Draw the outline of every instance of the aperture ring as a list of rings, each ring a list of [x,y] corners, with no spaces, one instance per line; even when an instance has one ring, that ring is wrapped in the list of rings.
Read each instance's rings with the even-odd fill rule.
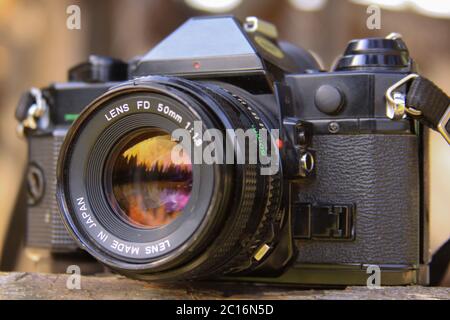
[[[266,176],[267,195],[265,208],[261,219],[256,230],[251,235],[246,242],[242,244],[242,251],[228,263],[224,267],[224,273],[235,273],[243,271],[248,271],[255,268],[259,262],[254,259],[255,254],[261,245],[265,244],[271,246],[277,240],[279,232],[281,228],[282,211],[280,209],[281,191],[282,187],[280,170],[276,174]],[[241,104],[243,109],[248,111],[249,116],[253,118],[258,123],[260,128],[268,130],[261,117],[257,115],[257,111],[252,108],[251,104],[238,95],[233,93],[228,90],[221,88],[234,98]]]

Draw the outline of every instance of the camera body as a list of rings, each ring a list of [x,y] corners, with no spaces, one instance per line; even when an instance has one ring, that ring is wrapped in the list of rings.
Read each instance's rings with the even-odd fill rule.
[[[365,285],[375,265],[381,272],[381,284],[388,285],[426,283],[427,247],[427,221],[422,201],[424,191],[422,143],[421,128],[411,118],[394,121],[387,118],[384,96],[387,89],[407,74],[413,72],[415,67],[402,40],[374,38],[351,41],[331,72],[323,71],[316,59],[306,51],[276,40],[276,34],[270,25],[255,19],[249,19],[243,27],[234,17],[217,17],[192,18],[145,55],[128,63],[108,58],[91,56],[89,62],[76,66],[69,71],[69,82],[54,84],[42,90],[42,99],[46,104],[46,110],[38,120],[34,130],[26,129],[29,151],[29,166],[27,176],[29,200],[27,242],[29,246],[45,247],[55,252],[74,252],[80,246],[67,231],[60,217],[61,206],[57,198],[57,170],[61,146],[73,121],[90,103],[110,90],[119,90],[123,86],[138,86],[148,81],[147,76],[158,75],[218,86],[242,100],[259,106],[258,110],[272,127],[281,130],[278,145],[281,165],[278,174],[271,181],[272,197],[280,197],[265,210],[275,212],[263,227],[259,226],[256,233],[248,236],[253,244],[214,276],[250,281],[314,285]],[[19,105],[17,118],[24,121],[30,104],[29,93]]]

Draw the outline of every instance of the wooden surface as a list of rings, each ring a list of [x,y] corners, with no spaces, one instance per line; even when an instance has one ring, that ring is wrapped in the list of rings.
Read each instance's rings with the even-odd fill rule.
[[[338,290],[316,290],[293,288],[272,287],[248,284],[224,283],[207,283],[159,284],[136,281],[122,277],[112,275],[98,276],[81,276],[81,289],[67,289],[66,284],[69,275],[26,273],[0,273],[0,300],[9,299],[139,299],[301,299],[305,300],[320,299],[450,299],[450,288],[424,287],[417,286],[401,287],[387,287],[371,290],[364,287],[350,287]]]

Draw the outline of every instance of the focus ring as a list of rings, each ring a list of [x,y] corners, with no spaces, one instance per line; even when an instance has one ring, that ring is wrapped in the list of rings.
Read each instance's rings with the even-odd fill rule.
[[[239,247],[239,252],[230,258],[228,256],[228,261],[214,270],[215,275],[230,273],[254,267],[256,262],[253,258],[254,253],[264,241],[274,241],[274,231],[276,231],[281,221],[282,214],[278,209],[280,204],[281,190],[281,181],[279,172],[270,176],[260,176],[256,171],[255,182],[264,192],[256,193],[261,195],[262,200],[257,197],[252,199],[250,218],[255,221],[260,222],[250,230],[245,230],[238,232],[233,232],[232,235],[240,234],[240,238],[237,244]],[[213,86],[207,86],[209,93],[217,100],[233,100],[234,104],[238,107],[237,111],[240,116],[246,114],[248,119],[258,128],[268,130],[267,126],[263,123],[261,118],[256,113],[257,111],[252,108],[245,99],[221,87]],[[258,218],[254,216],[255,208],[257,204],[262,204],[262,215]],[[247,195],[252,195],[256,190],[253,185],[246,184],[245,189]],[[228,115],[235,118],[236,122],[240,122],[233,111],[227,113]],[[262,169],[259,163],[256,169]]]
[[[267,189],[265,193],[267,194],[267,201],[259,224],[246,243],[242,245],[242,250],[239,255],[235,257],[223,267],[225,274],[239,272],[243,270],[248,271],[252,269],[257,265],[253,257],[257,250],[262,244],[266,244],[270,245],[276,239],[277,231],[281,228],[282,211],[280,210],[281,190],[281,176],[279,170],[275,174],[266,176],[265,184]],[[247,109],[249,112],[249,116],[255,116],[255,112],[246,100],[228,90],[224,90],[239,102],[244,110]],[[260,123],[260,117],[257,117],[256,121]]]

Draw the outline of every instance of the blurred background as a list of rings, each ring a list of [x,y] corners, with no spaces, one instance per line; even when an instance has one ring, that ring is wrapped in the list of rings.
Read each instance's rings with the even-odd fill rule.
[[[11,269],[13,260],[15,269],[27,271],[48,271],[38,262],[41,257],[18,246],[13,252],[8,246],[11,241],[21,242],[22,220],[15,221],[11,218],[26,204],[22,201],[17,201],[26,162],[26,142],[16,136],[15,108],[21,93],[32,86],[41,87],[53,82],[63,82],[70,67],[86,59],[90,53],[117,57],[126,60],[144,53],[189,17],[197,15],[232,13],[242,20],[247,16],[256,16],[276,24],[281,38],[313,51],[321,57],[325,67],[329,68],[336,56],[342,53],[348,41],[353,38],[384,36],[394,31],[401,33],[422,74],[431,79],[445,91],[450,93],[450,0],[440,0],[281,0],[134,0],[130,1],[110,0],[0,0],[0,255],[3,269]],[[430,131],[427,135],[427,165],[429,169],[430,190],[427,205],[430,215],[431,236],[430,241],[431,252],[435,252],[450,236],[450,148],[438,134]],[[69,30],[65,25],[69,15],[66,11],[69,5],[78,5],[81,11],[81,29]],[[366,12],[371,3],[381,8],[380,29],[368,29],[366,22],[373,12]],[[445,283],[450,283],[448,275]]]

